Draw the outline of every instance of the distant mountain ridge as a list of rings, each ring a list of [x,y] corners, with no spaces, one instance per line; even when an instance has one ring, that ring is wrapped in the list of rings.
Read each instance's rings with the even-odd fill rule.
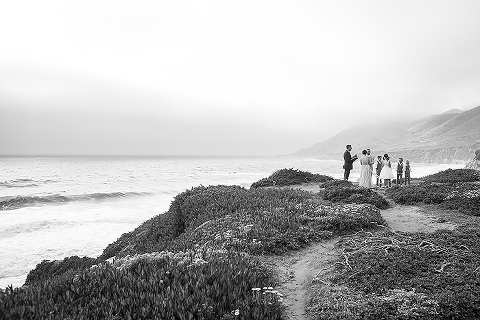
[[[352,144],[354,153],[360,155],[362,149],[370,148],[375,156],[387,153],[394,159],[400,157],[418,162],[430,162],[439,163],[462,162],[470,160],[475,154],[475,150],[480,149],[480,106],[466,111],[452,109],[445,112],[402,124],[385,123],[374,127],[370,125],[351,127],[339,133],[327,140],[296,152],[292,155],[328,159],[337,158],[341,159],[346,144]]]

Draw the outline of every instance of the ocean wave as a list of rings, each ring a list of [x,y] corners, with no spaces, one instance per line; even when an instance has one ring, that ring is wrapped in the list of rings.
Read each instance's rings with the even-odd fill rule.
[[[48,183],[55,182],[54,180],[36,180],[24,178],[22,179],[16,179],[0,182],[0,187],[13,188],[18,188],[33,187]]]
[[[149,193],[139,192],[113,192],[109,193],[96,193],[76,195],[63,195],[59,194],[45,195],[18,196],[4,197],[0,197],[0,210],[12,210],[24,207],[44,205],[47,204],[56,204],[65,203],[73,201],[91,201],[95,200],[98,201],[117,198],[121,198],[135,196],[146,195]]]

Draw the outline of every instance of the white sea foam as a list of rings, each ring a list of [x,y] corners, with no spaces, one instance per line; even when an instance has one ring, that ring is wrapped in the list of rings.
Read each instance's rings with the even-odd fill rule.
[[[339,178],[343,177],[342,160],[299,159],[282,157],[268,158],[160,157],[151,158],[0,158],[1,173],[0,180],[0,202],[16,198],[12,203],[22,204],[0,210],[0,289],[9,285],[20,286],[24,283],[27,273],[43,260],[61,259],[72,255],[96,257],[101,254],[103,249],[122,234],[131,231],[149,218],[166,212],[175,195],[193,187],[201,185],[238,185],[248,188],[252,183],[268,176],[276,170],[284,168],[294,168]],[[419,177],[450,168],[460,168],[462,164],[450,165],[412,164],[412,177]],[[351,174],[351,181],[358,179],[360,166],[357,164]]]

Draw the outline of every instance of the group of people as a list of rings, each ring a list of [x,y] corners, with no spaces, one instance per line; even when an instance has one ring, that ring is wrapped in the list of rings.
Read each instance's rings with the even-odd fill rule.
[[[375,170],[372,169],[375,163],[375,159],[371,154],[370,149],[366,149],[362,151],[362,155],[360,159],[361,168],[359,181],[359,185],[368,188],[373,188],[372,176],[376,176],[376,187],[382,187],[382,180],[385,187],[392,187],[392,182],[395,178],[390,159],[388,154],[384,154],[383,157],[378,155]],[[404,183],[410,185],[410,177],[411,169],[409,159],[403,162],[403,158],[399,158],[396,167],[396,184],[401,185]],[[351,156],[352,145],[347,145],[344,154],[344,181],[349,179],[350,172],[353,168],[353,163],[358,159],[358,155]]]

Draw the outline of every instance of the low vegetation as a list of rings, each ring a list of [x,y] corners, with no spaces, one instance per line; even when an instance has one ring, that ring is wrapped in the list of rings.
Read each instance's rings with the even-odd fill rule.
[[[387,190],[386,195],[394,200],[396,203],[410,205],[422,203],[425,204],[437,204],[448,209],[457,210],[462,213],[476,216],[480,216],[480,185],[469,183],[448,183],[438,184],[426,182],[406,187],[394,187]]]
[[[25,284],[27,285],[31,285],[35,283],[50,279],[50,278],[62,275],[67,272],[81,270],[86,269],[100,262],[97,259],[86,257],[81,258],[77,256],[72,256],[63,259],[62,261],[57,260],[51,261],[45,260],[38,264],[35,269],[31,270],[27,276]]]
[[[450,183],[467,182],[471,182],[480,181],[480,171],[472,169],[446,169],[448,170],[441,171],[437,173],[423,177],[422,180],[426,182],[439,183]]]
[[[316,296],[311,298],[309,311],[314,319],[480,319],[480,280],[478,266],[480,262],[480,245],[477,240],[480,235],[480,229],[461,229],[453,231],[438,231],[432,234],[414,233],[405,234],[388,232],[377,234],[364,233],[343,238],[343,259],[335,264],[334,272],[330,274],[320,274],[316,280],[328,283]]]
[[[174,198],[168,212],[150,219],[134,230],[121,236],[117,241],[109,245],[98,259],[71,257],[61,261],[44,261],[29,273],[28,286],[0,292],[0,317],[26,319],[100,318],[121,319],[278,319],[283,316],[282,298],[273,288],[277,281],[268,268],[261,265],[255,256],[259,254],[278,254],[303,247],[309,243],[386,224],[377,208],[368,204],[332,204],[323,200],[319,194],[299,190],[275,188],[257,188],[247,189],[237,186],[200,186],[181,193]]]
[[[384,198],[373,190],[361,187],[355,186],[348,181],[340,180],[333,180],[319,185],[325,189],[323,193],[323,198],[332,202],[345,203],[370,204],[375,206],[380,209],[386,209],[389,205],[385,198]]]
[[[316,176],[291,169],[282,169],[248,189],[237,186],[199,186],[181,193],[174,198],[168,211],[149,220],[108,246],[98,259],[70,257],[60,261],[42,261],[28,276],[25,286],[0,292],[0,319],[281,319],[285,319],[282,295],[274,289],[279,281],[271,270],[259,262],[257,255],[275,255],[301,248],[315,241],[339,237],[340,259],[317,274],[312,284],[316,291],[307,302],[310,319],[480,319],[480,258],[479,229],[473,227],[433,233],[434,234],[386,232],[379,209],[388,207],[388,202],[374,191],[357,187],[346,181],[317,177],[320,189],[315,193],[288,188],[260,188],[260,182],[274,177],[275,186],[308,182],[304,178]],[[386,194],[396,202],[404,204],[430,203],[456,209],[471,215],[479,215],[479,184],[456,181],[469,173],[457,171],[454,180],[438,181],[454,175],[447,170],[432,181],[388,189]]]
[[[291,169],[281,169],[276,171],[271,175],[256,182],[251,185],[251,188],[269,187],[276,186],[287,186],[296,185],[304,183],[314,183],[316,182],[321,183],[327,181],[333,180],[333,177],[318,174],[314,174],[309,172],[301,171],[297,169],[289,168]]]
[[[252,258],[234,253],[204,251],[200,254],[191,252],[173,254],[164,252],[152,254],[138,255],[117,260],[112,264],[104,263],[77,273],[68,273],[55,281],[47,280],[36,285],[24,288],[9,289],[4,293],[0,293],[0,318],[5,319],[236,319],[280,319],[282,314],[281,297],[273,289],[273,277]]]

